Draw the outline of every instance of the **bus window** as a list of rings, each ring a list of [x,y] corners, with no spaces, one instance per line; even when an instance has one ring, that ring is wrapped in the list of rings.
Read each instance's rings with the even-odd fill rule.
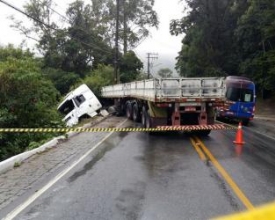
[[[239,92],[237,88],[229,87],[226,93],[226,98],[231,101],[238,101],[239,99]]]
[[[226,98],[231,101],[249,102],[253,102],[253,90],[244,88],[239,88],[229,87],[226,94]]]
[[[252,96],[251,94],[245,94],[244,97],[244,102],[251,102],[252,98],[251,100]]]
[[[240,101],[243,102],[253,102],[253,90],[249,89],[240,89],[241,91],[240,90],[241,96]]]

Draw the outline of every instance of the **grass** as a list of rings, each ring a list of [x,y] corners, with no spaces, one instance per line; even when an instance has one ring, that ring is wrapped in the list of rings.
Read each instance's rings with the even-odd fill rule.
[[[14,164],[14,168],[20,167],[21,163],[19,162],[15,162]]]

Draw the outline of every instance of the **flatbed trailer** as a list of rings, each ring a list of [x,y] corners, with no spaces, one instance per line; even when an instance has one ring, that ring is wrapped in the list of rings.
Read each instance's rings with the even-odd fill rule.
[[[102,88],[102,98],[114,99],[117,110],[120,114],[126,113],[127,117],[137,122],[141,122],[144,128],[164,128],[169,130],[169,128],[177,127],[178,129],[183,128],[182,130],[200,130],[200,134],[208,135],[212,129],[218,129],[221,125],[215,125],[215,108],[219,106],[223,106],[225,101],[225,77],[205,77],[201,78],[157,78],[107,86]]]

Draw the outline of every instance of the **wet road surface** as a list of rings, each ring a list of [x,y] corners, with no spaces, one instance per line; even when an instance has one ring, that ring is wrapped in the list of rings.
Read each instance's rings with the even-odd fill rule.
[[[253,206],[257,206],[275,200],[275,145],[274,140],[255,133],[250,128],[244,128],[244,134],[245,144],[240,155],[237,154],[233,142],[236,132],[231,130],[221,131],[212,131],[209,137],[202,137],[196,138],[183,134],[160,134],[151,136],[141,132],[129,132],[114,133],[99,146],[97,151],[90,154],[62,178],[22,211],[15,219],[151,219],[207,219],[248,209],[246,205],[228,182],[203,150],[204,160],[196,150],[196,145],[200,140],[227,173],[229,177]],[[128,122],[124,125],[131,127],[135,126],[132,122]],[[192,144],[191,137],[197,142]]]

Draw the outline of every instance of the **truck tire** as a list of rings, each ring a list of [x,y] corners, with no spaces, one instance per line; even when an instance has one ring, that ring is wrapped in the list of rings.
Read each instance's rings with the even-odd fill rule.
[[[142,109],[141,119],[142,127],[145,128],[146,128],[146,119],[147,111],[145,106],[143,106]]]
[[[126,115],[128,119],[132,120],[133,117],[132,106],[130,102],[129,101],[126,105]]]
[[[248,126],[249,122],[249,119],[244,119],[243,118],[242,123],[244,126]]]
[[[145,121],[146,126],[144,127],[148,128],[151,128],[151,118],[149,113],[147,111],[146,113],[146,123]]]
[[[136,122],[140,122],[141,119],[138,107],[137,103],[136,102],[133,106],[133,120]]]

